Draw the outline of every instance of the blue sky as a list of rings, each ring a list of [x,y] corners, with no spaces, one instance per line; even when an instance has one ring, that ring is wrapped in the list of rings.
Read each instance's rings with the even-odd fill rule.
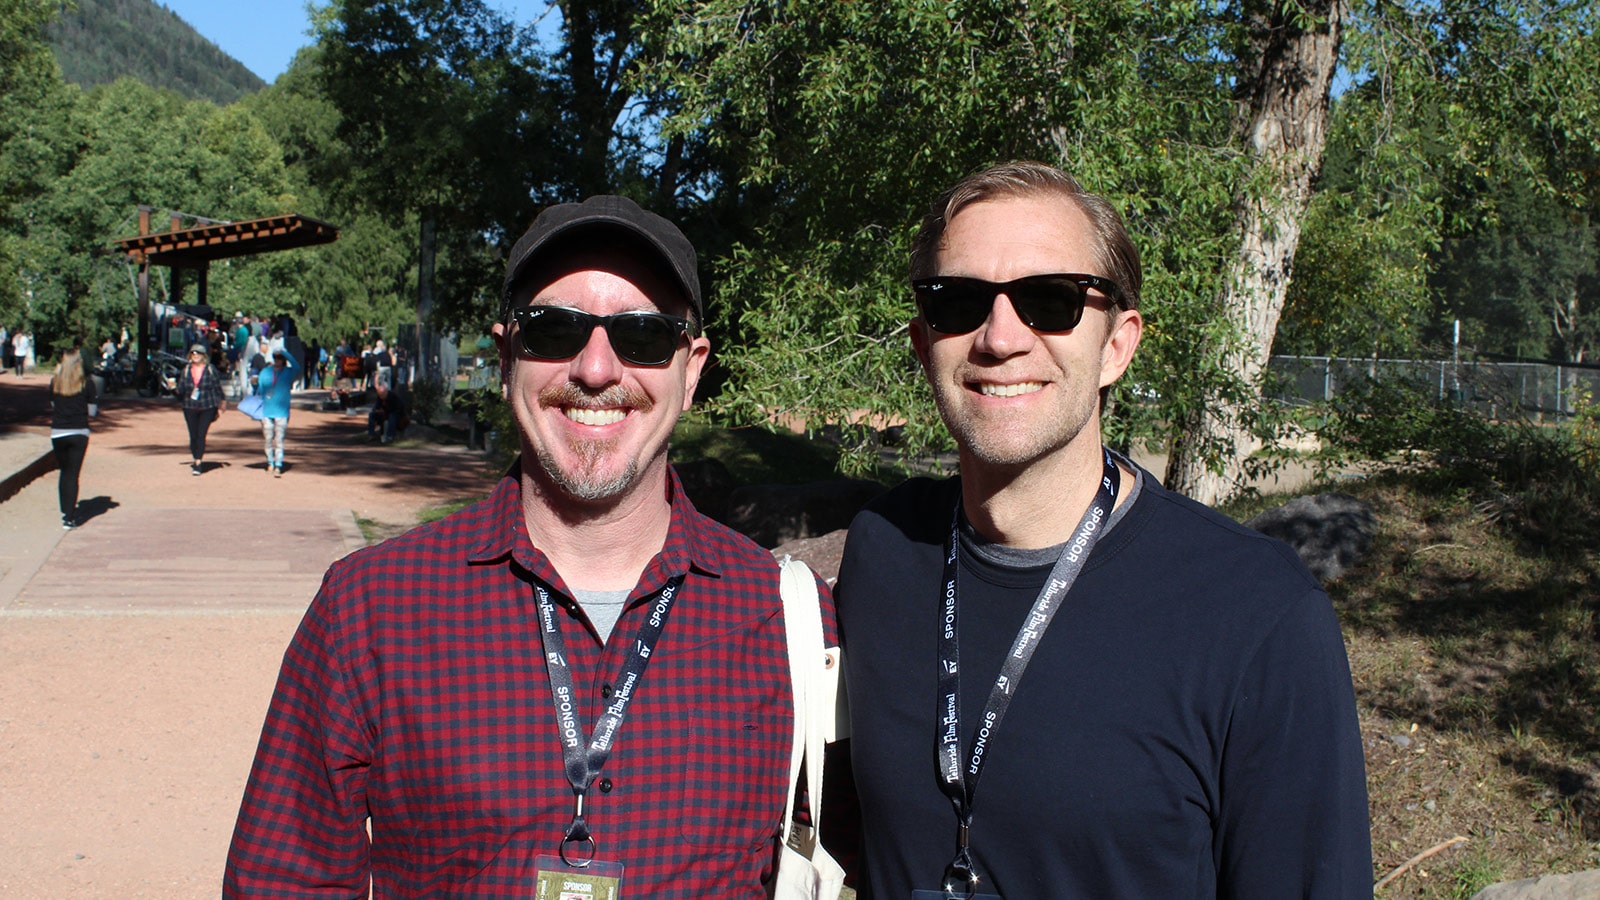
[[[298,49],[310,43],[310,20],[306,0],[156,0],[175,13],[198,32],[267,82],[272,82],[287,69]],[[508,15],[521,25],[545,14],[552,0],[487,0],[489,6]],[[553,12],[548,21],[558,21]]]

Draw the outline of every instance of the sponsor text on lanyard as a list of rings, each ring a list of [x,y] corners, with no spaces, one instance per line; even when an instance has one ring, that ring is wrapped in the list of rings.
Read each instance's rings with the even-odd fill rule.
[[[946,898],[974,897],[980,878],[970,853],[969,840],[976,788],[988,751],[1022,675],[1057,610],[1080,573],[1113,508],[1120,484],[1120,472],[1108,451],[1103,450],[1104,475],[1095,496],[1070,540],[1064,547],[1012,645],[986,703],[978,726],[974,730],[970,753],[963,761],[959,703],[960,691],[958,639],[957,562],[961,505],[957,498],[944,565],[940,638],[937,646],[940,658],[937,752],[942,791],[951,799],[958,819],[957,854],[944,872],[943,888]]]
[[[587,792],[608,758],[614,740],[683,582],[684,576],[676,576],[660,591],[640,627],[609,702],[596,720],[592,738],[585,748],[583,728],[578,720],[578,702],[575,694],[574,681],[554,603],[544,586],[535,586],[540,622],[540,632],[561,741],[565,773],[575,796],[574,817],[566,830],[560,848],[561,859],[569,865],[585,867],[593,860],[598,848],[585,820],[584,801]],[[586,858],[568,859],[568,844],[587,843],[590,850]]]

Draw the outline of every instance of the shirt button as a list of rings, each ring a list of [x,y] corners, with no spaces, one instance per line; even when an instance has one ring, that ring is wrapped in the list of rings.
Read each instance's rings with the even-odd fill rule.
[[[609,778],[602,778],[599,783],[599,787],[602,793],[610,793],[613,788],[613,781]]]
[[[601,686],[601,696],[605,699],[610,699],[614,693],[614,687],[608,683]]]

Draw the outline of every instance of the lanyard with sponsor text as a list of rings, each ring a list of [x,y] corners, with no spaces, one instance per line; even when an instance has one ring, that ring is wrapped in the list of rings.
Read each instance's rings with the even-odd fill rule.
[[[985,754],[1007,710],[1014,690],[1050,623],[1082,569],[1113,508],[1120,484],[1120,472],[1108,451],[1104,451],[1104,473],[1096,495],[1081,519],[1074,536],[1063,548],[1008,653],[974,731],[970,753],[964,763],[960,727],[960,688],[957,616],[957,565],[961,503],[958,495],[944,564],[941,627],[938,649],[940,657],[937,756],[942,791],[952,800],[958,819],[958,852],[946,869],[943,885],[946,897],[973,897],[980,877],[970,857],[969,838],[976,787],[986,759]]]
[[[608,704],[598,717],[587,749],[583,745],[584,733],[578,718],[574,681],[554,603],[544,586],[534,585],[540,619],[540,632],[561,741],[565,773],[575,795],[574,818],[566,830],[560,848],[562,860],[581,868],[593,860],[597,845],[587,825],[584,814],[584,799],[588,789],[607,760],[615,738],[684,579],[681,575],[674,578],[660,591],[646,619],[642,622]],[[586,859],[568,860],[567,844],[576,842],[589,843],[590,855]]]

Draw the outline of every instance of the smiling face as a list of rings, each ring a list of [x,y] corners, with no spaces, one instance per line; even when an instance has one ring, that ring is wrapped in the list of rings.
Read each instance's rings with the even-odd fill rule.
[[[557,361],[532,358],[520,352],[519,324],[498,323],[491,329],[500,352],[503,389],[518,421],[523,449],[523,470],[547,495],[584,504],[616,502],[637,489],[664,491],[668,438],[680,414],[688,408],[711,345],[705,337],[685,337],[669,362],[659,367],[627,364],[616,355],[603,328],[595,328],[575,357]],[[688,307],[672,284],[636,257],[594,250],[566,257],[562,265],[535,276],[516,304],[572,307],[599,316],[628,311],[662,312],[683,317]]]
[[[974,464],[1005,468],[1025,466],[1063,451],[1082,456],[1099,453],[1098,389],[1116,381],[1130,362],[1143,326],[1138,311],[1121,310],[1110,316],[1111,299],[1092,290],[1081,321],[1068,333],[1038,333],[1022,322],[1005,293],[997,297],[987,319],[971,333],[952,335],[932,331],[920,318],[911,325],[911,341],[933,389],[940,413],[960,448],[964,467]],[[1086,217],[1074,204],[1056,194],[988,199],[965,207],[950,220],[938,250],[937,273],[1005,282],[1031,275],[1058,273],[1106,274],[1099,245]]]

